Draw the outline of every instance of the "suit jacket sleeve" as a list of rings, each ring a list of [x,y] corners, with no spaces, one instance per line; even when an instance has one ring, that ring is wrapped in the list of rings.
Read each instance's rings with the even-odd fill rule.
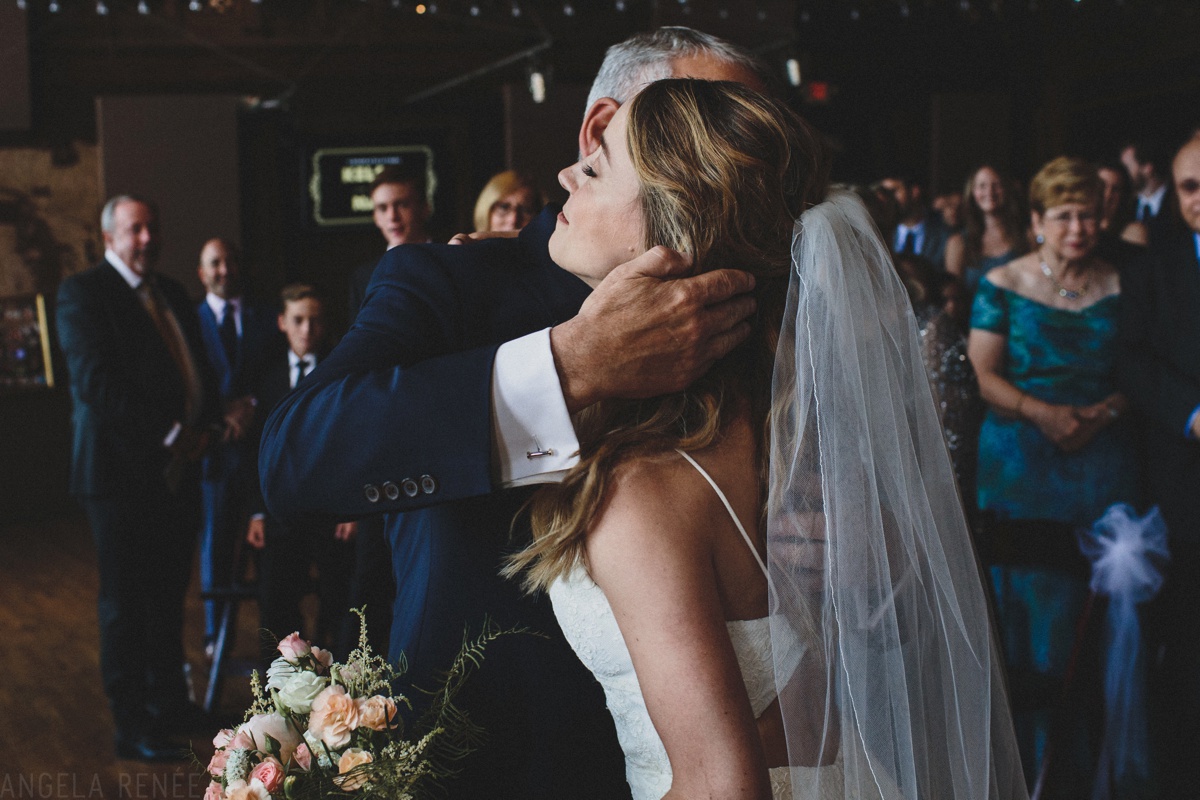
[[[176,420],[161,402],[139,390],[140,383],[133,373],[142,367],[123,358],[118,345],[120,332],[112,329],[119,323],[113,316],[109,297],[79,277],[64,280],[57,297],[56,329],[67,365],[73,394],[99,422],[125,440],[147,448],[159,447]]]
[[[1166,338],[1186,335],[1180,330],[1159,330],[1172,327],[1169,311],[1158,306],[1168,298],[1184,303],[1163,282],[1168,278],[1169,253],[1152,251],[1144,259],[1131,265],[1122,275],[1121,317],[1118,364],[1120,387],[1138,409],[1183,438],[1189,417],[1200,403],[1200,385],[1195,374],[1183,371],[1164,349]]]
[[[446,273],[443,262],[421,246],[407,246],[391,250],[376,272],[366,301],[352,329],[304,383],[280,402],[265,424],[260,454],[260,482],[268,510],[285,522],[306,516],[340,519],[403,510],[491,492],[490,382],[494,353],[502,338],[492,343],[467,334],[469,311],[461,305],[462,292],[471,290]],[[414,497],[402,490],[417,485]]]

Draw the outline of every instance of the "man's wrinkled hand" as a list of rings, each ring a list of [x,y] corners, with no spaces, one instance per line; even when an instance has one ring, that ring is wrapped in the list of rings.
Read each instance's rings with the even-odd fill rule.
[[[747,318],[755,312],[755,300],[746,294],[754,288],[754,276],[741,270],[721,269],[690,277],[691,258],[661,246],[615,268],[596,288],[575,318],[551,329],[551,345],[569,412],[574,413],[604,398],[645,398],[682,390],[706,372],[712,364],[742,342],[752,330]]]

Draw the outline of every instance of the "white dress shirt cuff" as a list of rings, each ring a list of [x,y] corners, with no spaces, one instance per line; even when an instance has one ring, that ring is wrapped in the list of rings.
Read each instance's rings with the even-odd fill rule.
[[[548,328],[501,345],[496,354],[492,377],[493,477],[498,485],[507,487],[536,483],[557,482],[578,460],[578,443],[563,395],[560,381],[555,367]]]

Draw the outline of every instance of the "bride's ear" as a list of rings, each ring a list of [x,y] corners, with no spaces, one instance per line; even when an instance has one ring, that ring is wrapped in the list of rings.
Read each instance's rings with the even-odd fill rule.
[[[605,97],[598,100],[586,111],[579,135],[579,150],[581,158],[589,156],[599,148],[602,135],[610,123],[620,105],[617,101],[611,98]]]

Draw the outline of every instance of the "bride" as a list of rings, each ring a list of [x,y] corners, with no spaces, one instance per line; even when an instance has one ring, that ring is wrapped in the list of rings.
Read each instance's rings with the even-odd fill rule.
[[[1025,795],[980,578],[919,353],[915,323],[880,237],[856,197],[827,190],[827,165],[816,134],[785,106],[736,84],[666,79],[650,85],[615,114],[597,151],[559,175],[570,195],[549,245],[554,261],[595,287],[617,265],[659,244],[691,255],[696,271],[735,264],[755,274],[758,312],[752,336],[685,392],[638,401],[603,401],[576,418],[581,458],[562,483],[539,491],[531,510],[535,541],[507,567],[532,591],[548,590],[564,634],[603,687],[617,727],[634,798],[1007,798]]]

